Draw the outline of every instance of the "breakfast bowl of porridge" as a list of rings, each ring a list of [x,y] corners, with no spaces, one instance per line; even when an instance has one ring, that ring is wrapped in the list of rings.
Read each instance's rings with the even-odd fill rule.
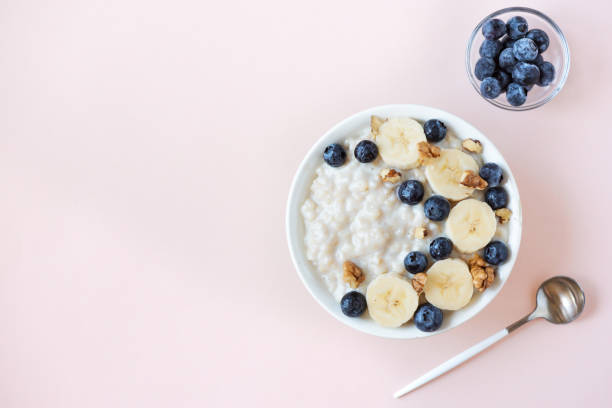
[[[520,246],[522,217],[518,188],[508,165],[490,140],[470,124],[451,114],[438,109],[416,105],[389,105],[368,109],[343,120],[319,139],[303,160],[294,178],[289,195],[286,217],[288,243],[294,266],[307,289],[328,312],[347,325],[364,332],[388,338],[411,338],[429,336],[455,327],[476,315],[499,293],[512,271]]]

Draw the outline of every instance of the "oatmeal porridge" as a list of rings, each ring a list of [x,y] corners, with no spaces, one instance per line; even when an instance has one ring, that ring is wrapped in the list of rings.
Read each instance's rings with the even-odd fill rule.
[[[431,127],[408,118],[373,118],[371,125],[326,148],[321,165],[317,168],[308,195],[301,208],[305,229],[304,241],[307,259],[312,263],[346,315],[360,315],[367,308],[371,317],[382,325],[396,327],[411,319],[418,306],[421,292],[432,305],[447,310],[456,310],[469,302],[474,291],[484,290],[492,283],[495,257],[487,253],[503,258],[508,224],[496,221],[505,219],[507,196],[500,184],[503,177],[497,165],[490,163],[484,165],[479,153],[485,148],[479,141],[460,137],[438,120]],[[389,294],[398,298],[394,302],[406,306],[389,321],[387,314],[395,314],[388,308]],[[359,284],[351,273],[346,273],[347,263],[359,277]],[[484,247],[484,258],[474,259]]]

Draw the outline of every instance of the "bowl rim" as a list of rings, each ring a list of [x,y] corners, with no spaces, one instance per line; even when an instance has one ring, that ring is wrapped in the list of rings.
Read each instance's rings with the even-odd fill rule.
[[[467,43],[465,58],[465,63],[466,69],[470,82],[478,94],[488,102],[497,107],[511,111],[525,111],[537,108],[545,104],[554,98],[561,90],[564,86],[570,71],[571,59],[569,46],[566,38],[559,26],[549,17],[540,11],[531,8],[518,6],[502,8],[490,14],[483,18],[477,25],[472,32]],[[535,15],[546,21],[552,27],[559,37],[562,45],[564,57],[564,68],[561,79],[555,88],[545,97],[532,104],[525,104],[517,107],[504,104],[494,99],[484,98],[480,91],[480,85],[472,72],[471,65],[471,52],[472,46],[476,37],[480,32],[483,24],[490,19],[509,12],[521,12]]]
[[[512,171],[499,151],[489,139],[468,122],[443,110],[422,105],[408,104],[391,104],[372,107],[349,116],[333,126],[320,137],[309,150],[297,169],[290,187],[285,215],[286,233],[291,259],[300,279],[313,298],[333,317],[352,328],[378,337],[402,339],[426,337],[443,333],[464,323],[480,313],[500,292],[510,276],[519,252],[522,235],[522,208],[518,188]],[[516,232],[508,237],[515,237],[514,242],[508,242],[511,256],[502,266],[507,272],[505,279],[499,281],[498,285],[487,290],[478,304],[472,305],[470,314],[461,320],[434,332],[422,332],[413,330],[411,336],[409,331],[393,328],[388,328],[377,325],[373,322],[366,324],[357,324],[364,319],[349,318],[343,315],[334,299],[332,307],[329,301],[333,296],[326,288],[319,291],[313,281],[321,282],[320,278],[307,269],[315,267],[306,259],[303,236],[299,234],[297,225],[304,222],[300,210],[303,200],[299,200],[300,179],[315,156],[319,159],[324,146],[332,142],[331,136],[354,123],[369,121],[371,115],[390,116],[425,116],[431,118],[443,118],[450,128],[460,126],[469,131],[470,136],[480,140],[500,158],[495,161],[503,167],[508,179],[504,185],[511,191],[515,211],[511,228]],[[313,173],[307,180],[312,181]],[[489,297],[483,297],[488,293]]]

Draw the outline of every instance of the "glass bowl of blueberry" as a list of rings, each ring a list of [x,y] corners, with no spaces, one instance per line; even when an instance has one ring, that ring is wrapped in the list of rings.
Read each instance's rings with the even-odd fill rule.
[[[478,93],[490,103],[504,109],[518,111],[533,109],[544,105],[559,93],[566,81],[570,66],[570,54],[567,42],[561,30],[554,21],[539,11],[523,7],[512,7],[497,11],[487,16],[476,26],[469,39],[466,54],[466,66],[470,81]]]

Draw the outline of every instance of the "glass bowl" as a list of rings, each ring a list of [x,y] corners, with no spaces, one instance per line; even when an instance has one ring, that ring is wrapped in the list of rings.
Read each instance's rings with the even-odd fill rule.
[[[570,51],[566,40],[561,30],[553,20],[539,11],[524,7],[510,7],[495,12],[487,16],[480,21],[471,34],[467,45],[465,61],[469,79],[476,91],[482,96],[480,89],[480,81],[474,75],[475,64],[480,59],[479,50],[484,38],[481,31],[483,25],[488,19],[499,18],[506,23],[512,16],[520,15],[526,19],[530,30],[536,28],[545,31],[551,41],[547,50],[541,54],[544,60],[552,63],[555,68],[555,78],[549,86],[541,87],[536,84],[528,93],[526,101],[522,106],[512,106],[506,99],[506,95],[503,91],[496,99],[483,98],[490,103],[500,108],[516,111],[521,111],[533,109],[543,105],[555,97],[565,84],[570,68]]]

